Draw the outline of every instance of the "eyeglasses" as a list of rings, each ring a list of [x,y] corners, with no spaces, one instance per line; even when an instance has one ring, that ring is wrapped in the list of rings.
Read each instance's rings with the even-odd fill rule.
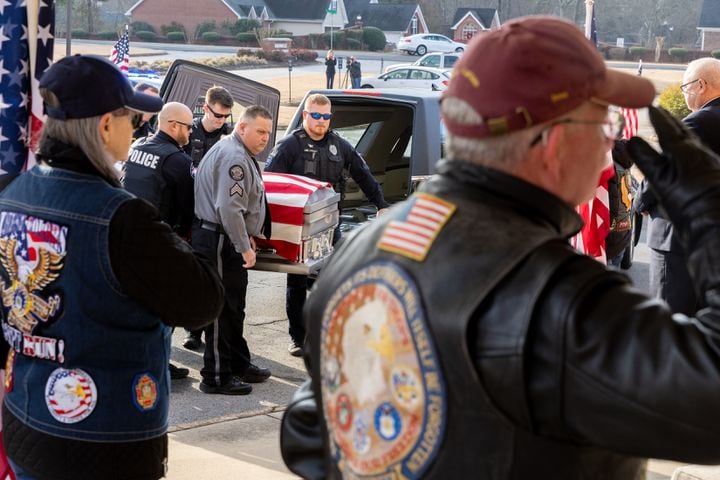
[[[687,93],[688,89],[689,86],[695,83],[700,81],[701,79],[700,80],[699,78],[681,85],[680,88],[681,92],[686,93]]]
[[[306,111],[310,116],[312,119],[316,120],[320,120],[321,118],[326,121],[331,119],[332,117],[332,113],[326,113],[322,114],[318,112],[310,112]]]
[[[602,127],[603,133],[607,140],[613,141],[621,137],[625,126],[625,120],[623,115],[618,111],[610,111],[606,120],[602,121],[579,120],[575,119],[567,118],[552,122],[536,136],[530,144],[530,147],[533,147],[546,137],[548,132],[557,125],[566,124],[597,125]]]
[[[144,121],[143,119],[144,115],[143,113],[133,113],[131,116],[131,121],[133,129],[137,129],[141,127],[143,125]]]
[[[193,128],[192,124],[185,123],[177,120],[168,120],[168,122],[172,123],[176,123],[185,126],[188,130],[192,130]]]
[[[215,118],[220,119],[225,119],[231,116],[233,114],[231,113],[225,114],[221,114],[216,112],[211,108],[209,104],[206,103],[205,105]]]

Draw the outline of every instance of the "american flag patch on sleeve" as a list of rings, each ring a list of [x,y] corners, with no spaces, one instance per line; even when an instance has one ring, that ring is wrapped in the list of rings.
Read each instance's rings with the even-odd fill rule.
[[[379,249],[391,252],[419,261],[423,261],[430,249],[437,235],[452,215],[456,209],[455,205],[428,194],[418,193],[411,198],[404,214],[400,218],[389,223],[378,242]]]

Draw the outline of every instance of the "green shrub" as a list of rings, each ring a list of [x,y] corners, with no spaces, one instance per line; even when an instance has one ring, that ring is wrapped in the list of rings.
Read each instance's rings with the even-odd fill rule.
[[[379,29],[375,27],[365,27],[363,30],[363,41],[369,51],[383,51],[387,43],[385,33]]]
[[[688,115],[690,111],[686,104],[679,84],[672,84],[663,91],[658,98],[658,104],[678,118],[683,118]]]
[[[155,33],[155,30],[153,26],[146,22],[138,21],[130,23],[129,27],[130,33],[134,35],[139,31],[149,31]]]
[[[236,40],[240,43],[251,43],[255,44],[257,43],[257,39],[255,33],[251,32],[240,32],[235,35]]]
[[[168,41],[173,42],[185,42],[186,40],[186,36],[184,32],[180,31],[169,31],[166,35]]]
[[[139,31],[134,34],[138,37],[138,38],[144,41],[153,41],[157,40],[157,36],[154,32],[148,31]]]
[[[196,27],[195,32],[195,38],[202,38],[202,35],[207,32],[217,32],[217,27],[215,21],[207,21],[199,23]]]
[[[185,32],[185,26],[174,21],[173,21],[168,25],[162,25],[161,27],[161,31],[163,35],[167,35],[170,32]]]
[[[361,41],[354,38],[349,38],[349,36],[346,40],[347,49],[352,50],[360,50],[362,46],[362,42]]]
[[[713,50],[711,53],[711,55],[713,58],[720,59],[720,50]]]
[[[676,48],[671,48],[668,50],[668,54],[675,59],[682,61],[687,57],[688,51],[688,49],[675,47]]]
[[[238,33],[251,32],[255,29],[261,27],[260,21],[255,20],[245,19],[241,19],[236,21],[234,25],[230,29],[231,33],[236,34]]]
[[[98,33],[97,32],[96,36],[98,39],[107,40],[114,40],[118,39],[118,33],[115,31],[103,31]]]
[[[71,29],[71,34],[73,38],[88,38],[88,33],[86,30],[82,29]]]
[[[613,60],[617,61],[626,59],[626,49],[623,47],[610,47],[607,51],[607,60]]]
[[[201,35],[202,40],[207,42],[210,43],[217,43],[220,39],[221,37],[219,33],[212,31],[208,31],[210,32],[203,32]]]
[[[345,40],[345,32],[341,30],[334,30],[332,33],[332,44],[334,49],[338,49],[344,44]],[[325,46],[329,49],[331,44],[331,35],[328,31],[328,33],[323,34]]]
[[[649,53],[649,49],[639,46],[634,46],[629,48],[629,52],[631,56],[635,59],[639,59],[643,57],[648,51]]]

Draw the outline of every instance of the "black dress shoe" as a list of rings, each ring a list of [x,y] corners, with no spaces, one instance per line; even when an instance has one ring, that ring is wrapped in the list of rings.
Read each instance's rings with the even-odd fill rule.
[[[188,377],[189,373],[189,369],[182,367],[178,367],[170,363],[168,365],[171,379],[175,380],[176,379],[182,379]]]
[[[271,375],[270,369],[265,368],[261,368],[253,364],[251,364],[245,371],[240,378],[245,382],[252,383],[259,383],[263,382],[268,379]]]
[[[195,333],[191,332],[186,335],[183,343],[183,347],[190,350],[197,350],[201,348],[202,344],[201,333]]]
[[[243,382],[238,376],[233,376],[225,383],[219,386],[211,385],[207,384],[203,381],[200,382],[199,387],[200,391],[210,394],[239,395],[246,395],[252,392],[252,386]]]

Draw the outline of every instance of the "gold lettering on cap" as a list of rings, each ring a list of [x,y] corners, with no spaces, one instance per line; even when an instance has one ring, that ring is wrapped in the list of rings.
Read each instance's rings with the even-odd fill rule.
[[[509,129],[508,125],[508,121],[506,117],[498,117],[500,118],[488,119],[487,123],[489,131],[490,131],[491,135],[498,135],[502,134],[507,133]]]
[[[565,91],[561,92],[557,93],[551,94],[551,100],[554,104],[555,103],[565,100],[569,98],[569,92]]]
[[[476,75],[471,71],[467,69],[463,68],[460,72],[462,76],[466,78],[472,85],[474,88],[478,88],[480,83]]]
[[[522,115],[524,118],[526,123],[526,127],[532,126],[533,125],[533,121],[531,116],[528,110],[524,107],[519,107],[516,109],[516,113]]]

